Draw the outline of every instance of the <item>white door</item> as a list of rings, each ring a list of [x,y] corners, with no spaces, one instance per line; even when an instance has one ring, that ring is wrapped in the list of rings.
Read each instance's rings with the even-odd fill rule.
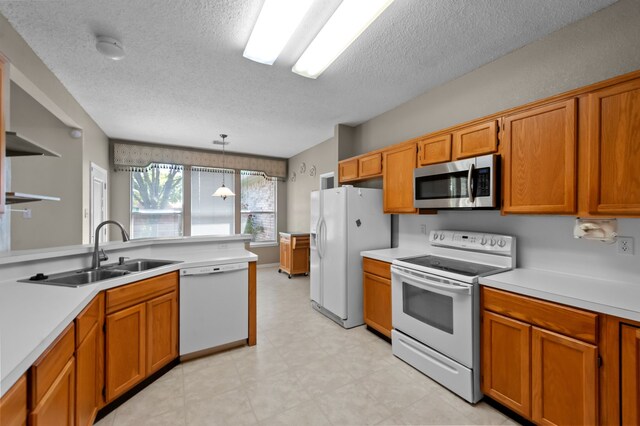
[[[95,228],[102,222],[107,219],[107,210],[108,188],[107,174],[106,170],[91,162],[90,175],[90,234],[90,243],[94,243]],[[107,241],[107,227],[103,227],[101,231],[100,238],[101,242]]]
[[[322,239],[321,243],[322,249],[321,273],[322,279],[322,306],[342,319],[347,319],[347,290],[346,286],[347,242],[347,228],[346,224],[347,216],[346,190],[342,188],[323,190],[322,199],[323,218],[322,225]]]

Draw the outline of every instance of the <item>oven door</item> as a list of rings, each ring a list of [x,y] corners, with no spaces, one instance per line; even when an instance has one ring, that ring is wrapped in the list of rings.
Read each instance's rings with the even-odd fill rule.
[[[473,301],[475,290],[475,285],[443,278],[392,265],[392,320],[393,328],[410,336],[428,346],[468,367],[473,369]]]

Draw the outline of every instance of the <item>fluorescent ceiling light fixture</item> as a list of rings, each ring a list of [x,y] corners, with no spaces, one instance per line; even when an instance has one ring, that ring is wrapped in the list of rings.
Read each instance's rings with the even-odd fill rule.
[[[330,66],[369,25],[391,4],[394,0],[344,0],[302,55],[292,69],[293,72],[306,77],[315,79]]]
[[[251,60],[268,65],[272,65],[279,55],[311,5],[312,0],[265,0],[257,21],[244,51],[243,56]]]

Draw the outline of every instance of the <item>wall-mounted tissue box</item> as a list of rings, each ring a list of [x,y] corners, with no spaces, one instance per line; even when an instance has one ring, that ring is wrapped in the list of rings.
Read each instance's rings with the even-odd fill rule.
[[[574,234],[574,238],[599,241],[607,243],[612,243],[616,241],[617,233],[617,219],[587,219],[577,218],[575,224],[573,232]]]

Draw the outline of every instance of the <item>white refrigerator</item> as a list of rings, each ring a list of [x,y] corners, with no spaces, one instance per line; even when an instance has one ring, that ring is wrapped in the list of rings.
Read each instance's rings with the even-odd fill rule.
[[[345,186],[311,192],[311,203],[310,232],[311,236],[310,259],[311,303],[314,308],[344,327],[349,328],[364,324],[363,315],[362,259],[359,253],[364,250],[389,248],[391,240],[390,215],[383,215],[382,190]]]

